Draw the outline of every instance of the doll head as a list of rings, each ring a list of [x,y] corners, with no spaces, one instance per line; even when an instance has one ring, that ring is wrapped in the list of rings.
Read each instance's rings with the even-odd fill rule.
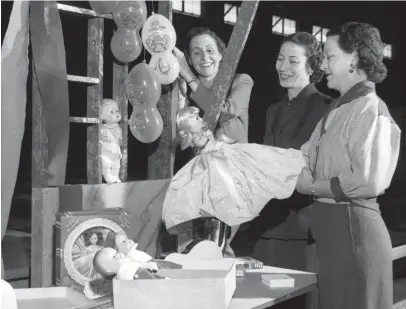
[[[207,127],[206,123],[203,120],[199,115],[199,109],[195,107],[184,107],[178,113],[176,122],[179,128],[179,129],[185,133],[196,133],[205,130]]]
[[[112,279],[118,272],[120,268],[124,263],[128,261],[124,254],[120,253],[116,250],[112,248],[103,248],[96,253],[93,260],[93,264],[96,271],[106,279]]]
[[[104,123],[109,124],[117,124],[121,119],[121,115],[116,101],[109,99],[103,99],[101,110],[101,117]]]
[[[117,248],[119,252],[125,255],[127,255],[131,248],[132,249],[134,245],[136,249],[137,245],[133,240],[129,239],[128,238],[125,234],[118,233],[115,237],[115,243]]]
[[[93,245],[102,245],[103,240],[103,236],[102,233],[93,231],[91,232],[85,233],[85,244],[86,246]]]

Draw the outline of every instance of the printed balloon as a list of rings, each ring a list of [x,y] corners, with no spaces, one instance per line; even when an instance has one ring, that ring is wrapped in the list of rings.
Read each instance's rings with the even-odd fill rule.
[[[113,12],[116,8],[119,1],[89,1],[89,3],[92,9],[96,12],[100,14],[108,14]]]
[[[140,55],[142,50],[142,46],[139,34],[137,30],[124,29],[120,28],[114,34],[111,40],[110,47],[113,54],[116,59],[124,63],[128,63],[133,61],[137,59]]]
[[[134,137],[141,142],[145,143],[149,143],[153,142],[159,138],[162,133],[163,129],[163,122],[162,117],[156,107],[143,106],[139,105],[134,107],[134,109],[129,121],[130,130]]]
[[[144,25],[147,15],[147,8],[144,0],[138,1],[120,1],[116,9],[114,10],[113,15],[114,20],[118,28],[135,29],[139,30]]]
[[[145,63],[139,63],[132,69],[128,76],[126,86],[126,92],[128,100],[131,102],[133,106],[138,105],[147,105],[150,107],[155,107],[161,95],[161,85],[157,74],[150,66]]]
[[[154,54],[162,53],[168,51],[172,51],[175,47],[177,36],[174,28],[170,21],[164,16],[160,14],[152,14],[146,21],[143,27],[141,35],[144,46],[148,51],[149,53]]]
[[[160,83],[164,85],[173,83],[177,78],[179,74],[180,69],[179,64],[175,56],[170,52],[164,52],[166,53],[152,55],[149,65],[156,71],[159,79]]]

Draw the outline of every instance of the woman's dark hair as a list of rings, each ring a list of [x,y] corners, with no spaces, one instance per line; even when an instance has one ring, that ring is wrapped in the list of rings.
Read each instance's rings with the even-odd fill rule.
[[[226,46],[223,40],[213,31],[208,28],[204,27],[194,27],[189,30],[187,34],[188,42],[187,48],[188,56],[190,53],[190,43],[193,38],[199,35],[208,35],[212,37],[216,43],[218,50],[223,56],[226,50]]]
[[[381,39],[379,30],[371,25],[366,23],[350,22],[344,24],[338,28],[332,29],[327,33],[327,37],[338,36],[338,45],[344,52],[350,54],[356,51],[358,58],[357,69],[363,70],[366,74],[369,81],[376,83],[382,82],[387,77],[387,70],[385,65],[383,62],[383,55],[384,45]]]
[[[309,33],[305,32],[296,32],[286,37],[283,41],[281,45],[287,42],[291,42],[297,45],[302,46],[305,50],[306,55],[307,59],[306,64],[307,68],[311,68],[313,72],[310,77],[310,82],[315,83],[321,80],[324,73],[320,68],[324,57],[321,44],[316,38]]]

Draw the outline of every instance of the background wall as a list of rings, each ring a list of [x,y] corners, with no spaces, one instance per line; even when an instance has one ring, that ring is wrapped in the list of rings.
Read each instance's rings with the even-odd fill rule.
[[[328,28],[349,21],[369,22],[379,28],[384,42],[392,44],[394,51],[394,59],[385,61],[389,72],[387,80],[377,86],[378,93],[387,104],[394,118],[404,131],[406,130],[406,108],[404,98],[406,60],[406,44],[404,38],[406,27],[404,22],[405,2],[399,2],[273,2],[261,1],[258,9],[256,18],[237,71],[247,73],[254,79],[255,85],[251,96],[249,137],[251,142],[261,142],[264,131],[266,108],[284,94],[278,83],[274,67],[279,46],[283,36],[272,34],[272,14],[296,20],[297,30],[311,32],[313,24]],[[178,36],[178,47],[184,50],[187,31],[193,26],[200,25],[211,27],[227,43],[232,30],[232,25],[223,23],[224,2],[216,1],[202,1],[202,14],[200,18],[174,12],[173,22]],[[86,60],[87,30],[86,19],[61,14],[65,43],[67,68],[68,74],[86,76]],[[72,123],[66,183],[86,183],[86,126]],[[148,146],[139,142],[129,133],[129,180],[146,179],[147,153]],[[30,188],[31,162],[31,118],[27,117],[16,193],[25,192]],[[113,20],[105,20],[104,77],[104,97],[111,97],[112,91],[111,82],[113,57],[110,50],[110,42],[115,26]],[[69,82],[70,110],[71,116],[86,116],[86,86]],[[7,27],[12,5],[12,1],[2,1],[2,41]],[[403,151],[396,174],[396,180],[404,180],[406,175],[405,160],[405,151]],[[88,1],[60,1],[60,3],[90,8]],[[323,92],[336,96],[326,86],[324,81],[316,86]],[[31,115],[30,82],[28,86],[29,101],[27,105],[27,116]],[[148,11],[151,12],[151,2],[147,1]],[[239,6],[240,1],[228,2]],[[130,65],[130,69],[144,57]],[[403,148],[405,149],[405,140],[403,136]],[[147,52],[146,61],[150,60]]]

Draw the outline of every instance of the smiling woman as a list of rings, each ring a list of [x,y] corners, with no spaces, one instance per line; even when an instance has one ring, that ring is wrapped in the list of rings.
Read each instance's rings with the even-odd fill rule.
[[[323,58],[321,44],[311,34],[304,32],[297,32],[285,38],[278,53],[275,66],[281,86],[288,91],[282,101],[269,106],[266,117],[266,129],[263,144],[287,149],[291,148],[298,149],[307,141],[318,123],[330,106],[331,98],[319,92],[314,85],[319,81],[323,75],[320,68]],[[309,247],[310,234],[309,215],[309,208],[306,208],[311,202],[308,196],[295,192],[290,198],[283,200],[271,200],[257,218],[252,221],[246,230],[242,229],[236,236],[235,241],[242,248],[235,248],[237,254],[253,255],[255,244],[266,231],[267,240],[265,246],[262,240],[256,248],[254,257],[274,266],[292,269],[315,272],[314,266],[315,260],[307,260],[305,256],[314,255],[315,250],[314,246]]]
[[[266,129],[263,144],[287,149],[291,148],[298,149],[307,141],[317,124],[330,106],[331,98],[321,93],[316,89],[315,84],[321,79],[322,75],[320,68],[323,58],[321,44],[311,34],[304,32],[297,32],[285,38],[280,48],[275,65],[281,86],[287,89],[287,93],[283,100],[271,105],[268,109],[266,117]],[[295,193],[290,199],[282,201],[273,201],[266,207],[258,218],[253,221],[251,227],[245,234],[251,238],[252,246],[268,228],[281,228],[287,233],[281,237],[280,230],[276,238],[282,238],[283,248],[276,249],[267,262],[273,265],[287,268],[304,270],[304,264],[299,257],[295,262],[290,258],[293,254],[285,243],[294,234],[296,238],[307,239],[308,228],[298,227],[297,222],[302,214],[294,212],[290,214],[290,210],[305,206],[310,203],[309,199],[305,196]],[[283,228],[286,223],[291,227]],[[288,222],[284,222],[288,216]]]
[[[226,50],[225,44],[214,32],[207,28],[201,27],[194,27],[188,33],[189,42],[187,51],[184,55],[179,49],[175,48],[174,53],[177,58],[180,65],[180,74],[192,92],[195,92],[201,82],[207,88],[211,87],[218,72],[220,63]],[[215,135],[216,139],[225,141],[230,140],[238,142],[248,142],[248,110],[250,97],[253,84],[251,77],[246,74],[236,74],[228,96],[222,108],[218,126],[215,131]]]
[[[398,160],[400,144],[400,129],[391,116],[387,107],[375,91],[375,84],[384,80],[388,72],[383,62],[383,46],[378,29],[369,24],[353,22],[328,32],[325,47],[326,60],[322,63],[322,68],[326,73],[329,87],[339,91],[340,95],[333,108],[317,126],[309,140],[301,149],[307,162],[298,181],[296,189],[300,192],[313,195],[316,201],[312,205],[312,229],[314,233],[319,261],[318,281],[319,301],[320,308],[338,309],[343,308],[385,309],[393,307],[392,245],[387,228],[381,216],[377,199],[390,185]]]
[[[175,47],[174,52],[180,66],[180,76],[183,80],[186,91],[182,91],[181,96],[187,97],[187,85],[190,91],[196,92],[201,82],[207,88],[211,87],[219,69],[220,63],[226,50],[225,43],[219,38],[217,34],[207,28],[201,27],[194,27],[188,31],[188,49],[185,54]],[[246,74],[235,74],[234,78],[227,97],[222,106],[222,110],[214,134],[216,140],[228,143],[248,143],[248,113],[251,91],[254,83],[251,77]],[[227,243],[226,250],[226,255],[234,255],[229,244],[233,238],[239,226],[233,226]],[[201,148],[194,148],[193,153],[196,154],[200,152]],[[189,106],[197,106],[192,100],[189,100]]]

